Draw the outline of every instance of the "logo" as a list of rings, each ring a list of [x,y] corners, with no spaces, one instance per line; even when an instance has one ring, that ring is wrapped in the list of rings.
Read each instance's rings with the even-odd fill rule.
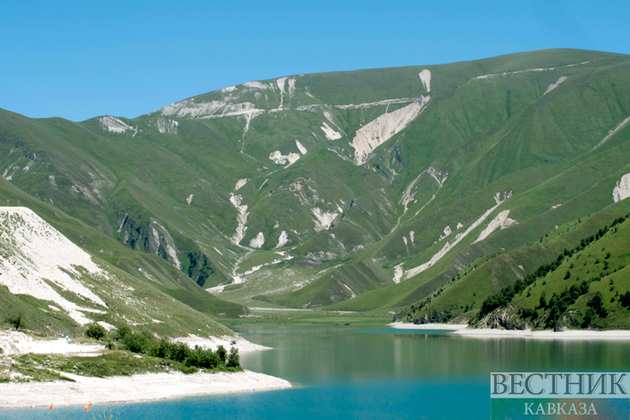
[[[626,419],[630,418],[630,373],[626,372],[493,372],[490,377],[491,383],[491,407],[492,419],[572,418]]]

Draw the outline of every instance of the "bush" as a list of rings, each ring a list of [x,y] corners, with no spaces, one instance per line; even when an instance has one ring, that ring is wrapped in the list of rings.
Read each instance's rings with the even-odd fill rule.
[[[587,328],[591,323],[595,315],[595,313],[593,309],[589,307],[586,312],[584,316],[583,321],[581,325],[581,328]]]
[[[607,317],[608,313],[607,309],[604,307],[603,298],[600,292],[597,292],[586,305],[593,310],[599,317],[603,318]]]
[[[122,341],[123,348],[132,352],[146,354],[150,348],[154,345],[155,339],[150,333],[146,332],[140,333],[131,333],[126,336]]]
[[[169,342],[163,339],[156,344],[152,346],[149,350],[148,354],[151,356],[166,359],[172,359],[171,355],[173,354],[176,345]]]
[[[172,350],[171,359],[178,362],[183,363],[190,357],[192,351],[186,344],[182,343],[177,343]]]
[[[106,336],[106,331],[104,327],[98,324],[92,324],[87,327],[87,328],[85,332],[85,336],[96,340],[100,340],[105,338]]]
[[[23,326],[23,319],[21,314],[14,314],[7,317],[7,322],[17,330],[22,326]]]
[[[236,347],[232,347],[230,350],[228,358],[226,363],[226,367],[240,367],[240,358],[238,353],[238,349]]]
[[[226,349],[221,345],[219,345],[216,351],[216,352],[218,356],[221,361],[221,363],[225,364],[226,363],[227,353]]]
[[[220,360],[218,355],[211,350],[205,350],[198,346],[195,346],[195,349],[191,353],[190,357],[186,361],[186,365],[191,366],[202,368],[210,369],[215,368],[220,364]]]
[[[131,329],[127,326],[125,325],[121,325],[123,326],[118,327],[115,334],[114,335],[114,339],[118,341],[124,340],[128,336],[132,334],[132,333]]]
[[[196,371],[200,368],[205,369],[214,369],[225,370],[226,367],[231,368],[236,368],[240,367],[240,361],[237,349],[233,347],[228,355],[226,350],[223,346],[219,346],[216,352],[209,349],[206,350],[198,346],[192,349],[183,343],[173,343],[167,340],[163,339],[158,340],[150,333],[146,331],[140,333],[134,332],[127,326],[120,326],[112,337],[116,341],[119,348],[133,352],[145,354],[158,358],[173,361],[182,364],[176,368],[185,373],[192,373]],[[112,348],[116,346],[113,342],[109,342]]]

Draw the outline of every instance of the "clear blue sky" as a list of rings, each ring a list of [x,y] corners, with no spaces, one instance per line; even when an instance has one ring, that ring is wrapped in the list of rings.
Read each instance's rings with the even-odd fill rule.
[[[598,50],[630,54],[630,1],[530,0],[512,1],[338,0],[251,1],[247,0],[197,1],[78,1],[0,0],[0,107],[32,117],[59,116],[76,121],[107,114],[131,118],[153,111],[178,100],[235,84],[293,74],[369,68],[448,63],[516,52],[559,47]]]

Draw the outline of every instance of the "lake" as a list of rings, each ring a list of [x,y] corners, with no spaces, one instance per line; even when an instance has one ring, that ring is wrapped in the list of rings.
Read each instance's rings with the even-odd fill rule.
[[[548,341],[511,338],[477,338],[453,336],[440,331],[399,330],[345,326],[299,326],[239,325],[231,327],[250,341],[274,348],[273,350],[241,355],[241,362],[245,368],[284,378],[295,384],[293,389],[258,393],[190,398],[168,401],[98,407],[93,412],[103,414],[104,409],[121,419],[136,418],[154,418],[189,419],[210,418],[300,419],[323,418],[423,419],[474,418],[486,419],[490,417],[490,391],[489,376],[491,371],[630,371],[630,342],[598,341]],[[0,411],[0,418],[36,419],[87,418],[81,407],[57,409],[53,413],[45,410]]]

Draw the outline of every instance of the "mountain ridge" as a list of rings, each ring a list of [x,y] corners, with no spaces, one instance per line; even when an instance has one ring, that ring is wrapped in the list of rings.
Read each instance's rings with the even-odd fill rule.
[[[613,202],[612,192],[630,171],[623,146],[629,137],[630,93],[622,75],[628,70],[628,55],[577,50],[554,49],[448,64],[289,76],[237,85],[185,99],[134,119],[106,116],[75,123],[55,119],[35,120],[0,112],[0,148],[5,153],[0,165],[3,177],[33,196],[56,205],[128,247],[160,256],[199,285],[224,299],[250,306],[278,304],[294,307],[323,307],[386,311],[403,307],[430,295],[477,256],[513,249],[535,240],[553,228],[601,210]]]

